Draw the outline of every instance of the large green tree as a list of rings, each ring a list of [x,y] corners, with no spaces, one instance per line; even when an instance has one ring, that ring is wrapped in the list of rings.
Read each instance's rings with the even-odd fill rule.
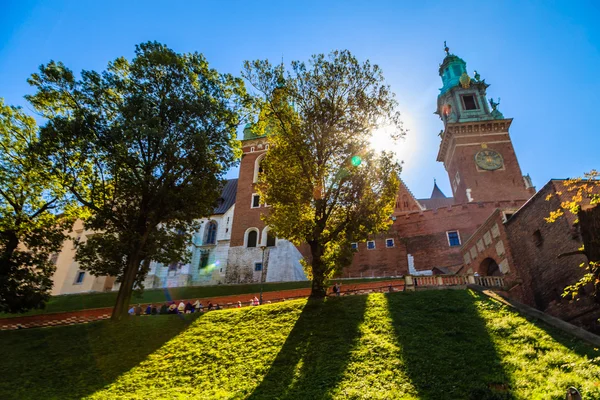
[[[376,129],[385,126],[397,137],[404,134],[394,98],[384,79],[380,68],[367,62],[360,63],[349,51],[335,51],[327,55],[314,55],[308,64],[296,61],[291,63],[291,69],[285,73],[283,65],[273,66],[267,61],[246,62],[243,76],[260,92],[254,100],[261,111],[257,122],[253,127],[257,134],[267,134],[271,146],[262,163],[263,173],[260,178],[259,190],[265,203],[271,207],[263,219],[276,234],[298,245],[307,244],[310,249],[311,258],[304,261],[306,271],[312,279],[312,297],[321,297],[326,295],[326,281],[351,262],[352,256],[351,242],[363,240],[372,234],[385,231],[389,228],[399,183],[400,167],[389,153],[377,154],[369,149],[370,139]]]
[[[187,248],[198,219],[210,215],[219,197],[223,175],[236,161],[240,154],[236,133],[245,97],[244,83],[241,79],[212,70],[203,56],[197,53],[179,54],[159,43],[149,42],[137,46],[133,61],[118,57],[104,72],[82,71],[80,80],[61,63],[51,62],[40,67],[40,72],[32,75],[29,81],[38,91],[28,99],[49,121],[42,129],[43,138],[55,145],[55,160],[71,191],[88,212],[85,223],[86,228],[98,232],[79,245],[77,259],[82,267],[96,275],[113,275],[121,282],[112,319],[117,320],[126,315],[134,288],[142,286],[151,260],[166,263],[189,258]]]
[[[0,312],[22,312],[29,309],[42,307],[49,296],[52,285],[52,275],[56,267],[51,261],[51,254],[59,251],[66,236],[64,232],[73,221],[67,214],[68,208],[67,198],[58,177],[50,173],[51,163],[46,151],[40,143],[39,131],[35,120],[24,113],[18,108],[6,105],[0,98]],[[57,216],[57,211],[61,211],[63,215]]]

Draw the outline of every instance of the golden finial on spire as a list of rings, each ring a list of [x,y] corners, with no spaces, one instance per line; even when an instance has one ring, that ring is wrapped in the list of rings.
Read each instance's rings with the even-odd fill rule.
[[[446,41],[444,41],[444,51],[445,51],[448,56],[449,54],[449,49],[446,43]]]

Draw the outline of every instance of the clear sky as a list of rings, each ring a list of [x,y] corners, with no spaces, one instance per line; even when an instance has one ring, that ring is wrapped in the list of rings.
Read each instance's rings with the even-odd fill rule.
[[[239,74],[244,60],[268,58],[273,61],[298,59],[305,60],[312,54],[347,48],[362,60],[368,59],[380,65],[399,102],[409,134],[396,150],[404,163],[403,178],[416,197],[429,197],[434,176],[447,196],[452,194],[442,163],[435,162],[442,123],[434,113],[440,80],[437,67],[444,57],[443,40],[447,41],[451,51],[464,59],[471,74],[475,68],[490,85],[488,97],[501,97],[500,111],[508,118],[514,118],[511,134],[523,173],[529,173],[538,189],[550,179],[577,176],[593,168],[600,169],[600,131],[598,127],[600,87],[600,2],[502,1],[469,2],[447,1],[262,1],[71,1],[0,1],[0,95],[9,104],[28,106],[22,96],[32,91],[25,80],[39,65],[52,59],[63,62],[74,71],[104,69],[109,61],[119,56],[132,57],[135,44],[150,40],[162,42],[179,52],[199,51],[205,55],[212,66],[220,71]],[[238,177],[235,169],[227,177]]]

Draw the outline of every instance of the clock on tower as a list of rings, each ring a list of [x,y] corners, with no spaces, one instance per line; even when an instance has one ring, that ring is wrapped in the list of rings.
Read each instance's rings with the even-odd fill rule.
[[[489,86],[475,70],[472,77],[467,73],[465,61],[450,52],[446,46],[446,55],[438,70],[443,83],[437,102],[437,112],[444,124],[437,160],[443,163],[450,179],[456,203],[510,200],[524,202],[536,192],[529,179],[524,179],[512,143],[509,132],[512,120],[505,118],[497,108],[499,104],[492,99],[486,100],[486,90]]]

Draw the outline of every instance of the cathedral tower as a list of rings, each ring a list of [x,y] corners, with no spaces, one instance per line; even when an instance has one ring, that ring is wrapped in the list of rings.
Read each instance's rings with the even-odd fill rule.
[[[508,132],[513,119],[506,119],[497,108],[499,103],[492,99],[486,100],[486,90],[488,85],[475,70],[473,78],[469,76],[466,69],[466,62],[459,57],[450,53],[446,46],[446,56],[439,68],[439,74],[443,83],[437,102],[437,112],[444,124],[444,130],[440,131],[441,141],[437,161],[443,162],[450,180],[456,203],[506,200],[527,201],[535,192],[529,176],[523,176]]]

